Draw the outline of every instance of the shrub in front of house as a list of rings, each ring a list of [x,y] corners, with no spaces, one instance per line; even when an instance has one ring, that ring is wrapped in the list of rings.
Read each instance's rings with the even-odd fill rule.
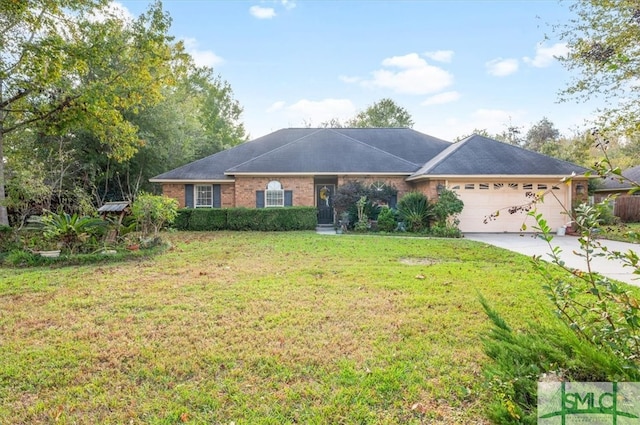
[[[173,223],[172,227],[177,230],[184,231],[190,230],[190,219],[192,214],[195,210],[191,208],[178,209],[178,213]]]
[[[262,208],[258,209],[240,208],[234,208],[228,209],[228,230],[276,231],[305,230],[314,230],[317,224],[317,210],[313,207],[289,207],[285,208]]]
[[[428,199],[423,193],[417,192],[409,192],[402,197],[398,203],[398,211],[401,218],[405,223],[408,231],[419,232],[428,229],[431,221],[435,216],[433,209],[433,204],[429,203]]]
[[[385,205],[384,207],[382,207],[378,216],[377,223],[378,230],[385,232],[392,232],[397,228],[397,223],[395,211]]]
[[[231,230],[244,231],[278,231],[301,230],[314,230],[317,224],[317,210],[313,207],[288,207],[284,208],[244,208],[212,209],[208,208],[198,209],[181,209],[174,223],[174,227],[178,230],[197,231]]]
[[[191,211],[188,223],[189,227],[189,230],[198,231],[208,231],[223,230],[228,227],[227,219],[228,215],[226,210],[220,209],[208,209],[195,209]]]

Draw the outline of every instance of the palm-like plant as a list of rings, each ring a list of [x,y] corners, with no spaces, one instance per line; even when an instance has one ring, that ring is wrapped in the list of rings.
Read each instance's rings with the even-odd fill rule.
[[[76,213],[70,215],[64,212],[52,213],[45,215],[42,219],[44,236],[48,239],[57,241],[61,243],[63,248],[69,250],[70,253],[74,253],[77,248],[83,243],[87,241],[91,236],[96,234],[106,226],[106,222],[98,218],[86,216],[80,216]]]
[[[435,216],[434,213],[433,206],[428,202],[428,198],[423,194],[419,192],[409,192],[400,199],[397,206],[398,212],[401,218],[406,223],[408,231],[418,232],[424,229],[428,229],[431,219]]]

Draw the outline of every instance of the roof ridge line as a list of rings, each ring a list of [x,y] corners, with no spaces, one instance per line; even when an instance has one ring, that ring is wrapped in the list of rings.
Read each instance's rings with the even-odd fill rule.
[[[272,153],[280,150],[290,145],[298,142],[316,133],[325,129],[321,128],[317,128],[316,130],[303,136],[282,145],[272,150],[270,150],[248,160],[238,164],[236,164],[232,167],[229,168],[224,171],[225,175],[230,170],[244,165],[252,162],[262,157]]]
[[[363,142],[350,136],[341,133],[335,130],[340,130],[338,129],[330,128],[326,129],[338,134],[343,137],[350,139],[356,142],[369,148],[383,153],[387,155],[397,159],[411,165],[416,165],[416,163],[412,162],[386,151],[376,147]]]
[[[448,157],[457,151],[460,147],[468,142],[474,135],[472,135],[458,142],[453,143],[424,164],[421,168],[412,175],[412,177],[424,174],[434,168]]]

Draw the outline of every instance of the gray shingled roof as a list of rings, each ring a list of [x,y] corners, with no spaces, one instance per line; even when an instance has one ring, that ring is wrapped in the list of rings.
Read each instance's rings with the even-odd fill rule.
[[[413,179],[425,176],[450,175],[555,175],[560,176],[569,175],[573,173],[582,174],[588,170],[577,165],[495,140],[478,135],[473,135],[450,146],[428,162],[410,178]]]
[[[610,176],[605,179],[601,188],[596,189],[596,191],[622,191],[629,190],[634,186],[629,180],[633,182],[640,183],[640,166],[636,166],[626,170],[622,172],[623,180],[618,176]]]
[[[242,144],[235,147],[209,156],[161,174],[150,179],[151,181],[174,180],[191,180],[195,181],[202,180],[223,180],[232,178],[225,175],[227,169],[247,161],[300,138],[309,133],[311,129],[283,129],[259,138]]]
[[[352,172],[375,173],[383,172],[412,174],[420,165],[397,156],[352,137],[348,137],[340,132],[329,129],[324,129],[310,134],[295,141],[280,147],[228,170],[229,174],[246,173],[293,173],[297,172],[326,173],[345,173]],[[387,140],[393,141],[392,137]]]
[[[422,164],[448,147],[451,143],[418,132],[411,129],[395,128],[341,129],[325,129],[296,128],[280,130],[262,137],[215,154],[154,177],[150,181],[211,180],[231,179],[234,173],[277,173],[300,172],[327,173],[350,172],[375,173],[381,172],[410,174],[416,171]]]

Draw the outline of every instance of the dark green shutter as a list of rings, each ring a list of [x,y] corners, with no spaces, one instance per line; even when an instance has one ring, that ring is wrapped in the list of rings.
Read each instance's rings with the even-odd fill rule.
[[[221,186],[219,185],[213,185],[213,207],[216,208],[221,208]]]
[[[285,190],[287,191],[284,191],[284,206],[293,206],[293,192],[289,190]]]
[[[256,208],[264,208],[265,206],[265,192],[263,191],[256,191]]]
[[[192,184],[186,184],[185,187],[185,206],[188,208],[193,208],[194,206],[194,185]]]

